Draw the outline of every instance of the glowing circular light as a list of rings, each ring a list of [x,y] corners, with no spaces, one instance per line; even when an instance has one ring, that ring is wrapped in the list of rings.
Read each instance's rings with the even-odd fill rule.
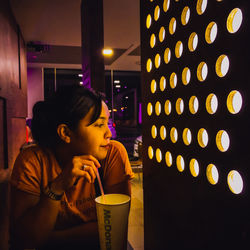
[[[183,130],[183,134],[182,135],[184,144],[188,146],[188,144],[189,146],[192,140],[192,135],[190,129],[186,128]]]
[[[155,34],[152,34],[150,38],[150,47],[153,48],[155,46],[156,42],[156,38]]]
[[[227,132],[223,130],[222,130],[218,131],[218,132],[216,136],[216,144],[218,149],[222,152],[224,152],[228,150],[230,144],[230,140],[229,136]]]
[[[153,125],[151,129],[151,134],[153,139],[155,139],[157,136],[157,129],[155,125]]]
[[[175,32],[176,30],[176,20],[173,16],[173,18],[171,18],[169,25],[169,32],[172,36]]]
[[[238,31],[242,23],[243,18],[242,11],[238,8],[236,8],[232,10],[228,16],[227,21],[227,29],[230,33],[234,33]]]
[[[198,0],[197,2],[196,9],[198,14],[201,15],[205,12],[207,5],[207,0]]]
[[[173,143],[176,143],[178,139],[178,133],[175,127],[172,127],[170,131],[170,138]]]
[[[197,112],[199,107],[199,103],[197,98],[196,96],[192,96],[189,100],[189,109],[191,113],[192,114],[198,113]]]
[[[164,76],[162,76],[160,80],[160,90],[163,91],[165,90],[166,86],[166,80]]]
[[[168,11],[170,4],[170,0],[164,0],[163,5],[163,11],[166,12]]]
[[[152,69],[152,60],[150,59],[147,60],[147,65],[146,66],[147,72],[150,72]]]
[[[153,108],[152,103],[149,102],[147,106],[147,112],[149,116],[151,116],[153,111]]]
[[[219,174],[217,169],[215,165],[213,164],[209,164],[207,167],[206,171],[206,175],[209,182],[213,185],[217,184],[219,178]]]
[[[176,111],[178,115],[181,115],[183,113],[184,109],[184,103],[182,99],[180,98],[178,98],[176,102]]]
[[[228,175],[227,178],[227,182],[230,189],[234,194],[240,194],[242,192],[243,188],[243,181],[241,176],[238,171],[234,170],[231,170]]]
[[[154,18],[156,22],[159,18],[160,16],[160,7],[158,5],[155,7],[154,14]]]
[[[177,170],[178,168],[179,172],[183,172],[185,167],[185,163],[183,157],[180,155],[178,155],[176,160]]]
[[[171,102],[168,100],[166,100],[164,107],[166,115],[169,115],[171,112],[171,108],[172,110],[171,106],[172,108]]]
[[[189,37],[188,43],[188,47],[191,52],[195,51],[197,47],[198,43],[198,36],[194,31]]]
[[[182,25],[186,25],[188,23],[190,16],[190,10],[188,6],[184,7],[184,8],[181,15],[181,21]]]
[[[166,164],[169,168],[170,167],[172,166],[172,155],[168,150],[165,155],[165,158]]]
[[[156,92],[157,86],[156,81],[153,79],[151,82],[151,92],[154,93]]]
[[[159,164],[162,160],[162,153],[160,149],[158,147],[156,150],[156,159],[158,163],[159,161]]]
[[[216,95],[212,93],[211,94],[210,93],[206,99],[206,109],[209,114],[213,114],[217,111],[218,105],[218,100]]]
[[[183,50],[183,45],[181,41],[179,41],[176,43],[175,50],[175,54],[177,58],[180,58],[182,56]]]
[[[193,158],[194,159],[191,159],[189,166],[190,167],[190,171],[193,177],[197,177],[199,174],[199,164],[197,160]]]
[[[242,106],[242,97],[240,93],[238,91],[234,90],[230,92],[227,98],[227,107],[230,113],[235,114],[236,114],[241,110]]]
[[[152,159],[154,155],[154,152],[152,146],[149,146],[148,149],[148,155],[150,159]]]
[[[161,104],[158,100],[155,105],[155,112],[157,116],[159,116],[161,112]]]
[[[205,148],[207,146],[208,142],[208,135],[207,131],[203,128],[201,128],[198,132],[198,137],[197,135],[198,142],[200,146],[200,147]]]
[[[159,41],[162,42],[163,42],[163,41],[165,38],[165,28],[163,27],[161,27],[159,33]]]
[[[164,52],[164,60],[166,64],[169,63],[169,62],[171,58],[171,50],[168,48],[166,48]]]
[[[197,76],[198,80],[202,82],[206,79],[208,72],[208,68],[206,63],[204,62],[202,62],[198,65],[197,70]]]
[[[150,14],[148,14],[146,20],[146,25],[147,29],[149,29],[152,23],[152,19]]]
[[[205,39],[208,44],[210,44],[214,42],[217,35],[217,24],[214,22],[210,22],[207,27],[205,33]]]
[[[162,140],[165,140],[166,136],[166,130],[165,126],[161,126],[160,131],[160,136]]]
[[[226,55],[223,55],[219,56],[219,57],[216,62],[216,68],[215,66],[216,72],[216,74],[220,77],[224,77],[227,73],[229,69],[229,60],[227,56]]]
[[[182,81],[184,85],[188,85],[190,81],[191,77],[191,72],[189,68],[187,67],[185,67],[182,72]]]
[[[159,54],[156,54],[155,59],[155,67],[158,68],[159,68],[161,62],[161,58]]]
[[[170,76],[170,86],[173,90],[176,86],[177,84],[177,76],[175,72],[173,72]]]

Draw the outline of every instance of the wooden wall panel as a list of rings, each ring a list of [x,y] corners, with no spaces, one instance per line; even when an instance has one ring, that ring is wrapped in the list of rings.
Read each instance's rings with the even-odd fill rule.
[[[5,165],[1,164],[0,167],[0,250],[8,250],[8,181],[14,161],[20,148],[21,144],[25,142],[25,124],[27,113],[27,76],[26,53],[24,40],[23,40],[17,24],[12,14],[8,0],[0,1],[0,94],[1,102],[0,127],[2,134],[0,133],[5,138],[0,138],[0,142],[6,142],[1,145],[1,160],[2,158],[2,153],[7,161]],[[4,163],[2,159],[0,163]]]
[[[15,135],[17,131],[12,130],[11,119],[16,117],[24,120],[24,125],[18,129],[25,134],[25,121],[27,114],[27,75],[26,54],[25,45],[18,27],[12,14],[8,1],[0,1],[0,97],[6,101],[6,115],[7,131],[8,153],[9,151],[8,160],[8,167],[11,168],[16,155],[12,155],[13,147],[19,148],[20,145],[16,145]]]

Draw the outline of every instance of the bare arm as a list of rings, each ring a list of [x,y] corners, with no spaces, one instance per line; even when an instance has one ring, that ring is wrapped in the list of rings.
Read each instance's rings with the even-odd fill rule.
[[[11,219],[10,223],[11,231],[11,241],[16,244],[23,247],[30,248],[37,246],[43,243],[48,237],[51,231],[53,230],[58,213],[60,205],[60,201],[56,201],[42,195],[41,197],[26,193],[27,192],[20,191],[13,187],[11,187]]]
[[[60,204],[60,201],[55,201],[45,196],[39,197],[20,191],[12,187],[11,192],[12,202],[11,200],[12,215],[11,220],[12,242],[16,244],[20,247],[31,248],[46,244],[52,245],[61,244],[93,244],[98,241],[98,231],[97,222],[88,223],[64,230],[53,231]]]
[[[64,230],[60,230],[54,231],[50,234],[49,238],[46,244],[47,244],[51,245],[60,243],[62,245],[68,244],[73,245],[83,245],[81,246],[88,245],[92,245],[92,246],[99,243],[98,227],[97,222],[91,222],[84,224]]]
[[[25,248],[33,248],[45,244],[48,240],[63,240],[65,236],[70,237],[77,232],[77,229],[72,230],[74,231],[69,230],[56,235],[57,237],[53,237],[54,232],[53,232],[60,206],[60,200],[54,200],[43,194],[40,196],[33,195],[16,189],[17,188],[11,187],[11,236],[12,244],[16,244]],[[66,168],[62,172],[51,184],[51,190],[57,194],[61,194],[73,185],[73,184],[77,178],[85,178],[90,182],[94,182],[95,177],[95,168],[100,166],[96,159],[90,156],[80,156],[74,158],[71,164]],[[83,171],[81,168],[82,165],[86,165]],[[81,238],[83,235],[83,231],[81,231]],[[79,235],[80,232],[75,235]],[[60,239],[60,235],[63,237]]]

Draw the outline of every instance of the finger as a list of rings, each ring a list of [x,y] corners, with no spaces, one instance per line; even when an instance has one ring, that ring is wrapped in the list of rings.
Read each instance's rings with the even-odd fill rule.
[[[82,165],[80,169],[83,171],[87,171],[91,177],[92,181],[93,183],[96,177],[96,173],[95,168],[96,170],[95,164],[94,166],[93,162],[86,162],[85,160],[85,164],[83,166]]]
[[[87,161],[85,160],[84,162],[85,164],[81,166],[76,166],[73,171],[74,171],[74,174],[78,176],[79,175],[81,175],[81,172],[88,172],[89,175],[91,179],[91,182],[95,182],[94,181],[96,177],[96,173],[95,170],[96,168],[93,162],[91,161]]]
[[[81,170],[84,170],[89,172],[93,179],[97,178],[96,177],[96,167],[94,163],[92,161],[82,160],[83,166],[80,167]]]
[[[86,166],[84,170],[87,171],[88,171],[89,175],[90,174],[92,181],[93,183],[96,177],[95,171],[94,170],[95,166]]]
[[[83,155],[78,157],[83,160],[87,160],[92,161],[97,168],[101,167],[101,166],[99,162],[96,158],[91,155]]]
[[[89,183],[92,183],[93,182],[91,177],[88,171],[77,169],[74,171],[76,176],[86,178]]]

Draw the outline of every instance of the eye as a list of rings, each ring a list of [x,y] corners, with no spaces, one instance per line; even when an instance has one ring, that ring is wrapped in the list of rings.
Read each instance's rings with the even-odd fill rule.
[[[102,123],[100,124],[95,124],[95,127],[99,127],[100,128],[104,126],[106,124]]]

